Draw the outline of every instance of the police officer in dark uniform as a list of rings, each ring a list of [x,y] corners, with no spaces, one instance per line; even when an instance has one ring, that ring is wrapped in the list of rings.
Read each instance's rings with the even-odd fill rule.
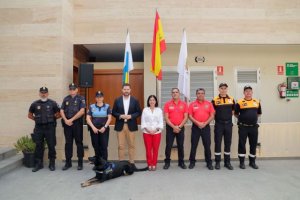
[[[102,159],[107,160],[108,158],[108,152],[107,150],[109,138],[109,125],[111,121],[111,117],[112,118],[110,105],[104,102],[104,96],[103,92],[99,91],[97,91],[95,97],[96,102],[93,104],[91,104],[87,113],[87,117],[86,118],[88,126],[89,124],[89,129],[91,137],[92,144],[95,152],[95,163],[94,161],[95,167],[99,165],[98,161],[102,158]]]
[[[77,94],[78,90],[77,86],[73,82],[69,86],[69,95],[64,98],[61,108],[60,112],[62,119],[64,129],[65,141],[65,153],[66,161],[65,165],[61,170],[66,170],[73,166],[71,161],[73,154],[73,138],[75,141],[77,148],[78,165],[77,169],[82,171],[83,167],[83,158],[84,154],[83,143],[83,120],[84,110],[86,106],[85,99],[81,96]]]
[[[32,103],[29,109],[28,118],[29,118],[35,121],[35,126],[34,130],[33,139],[36,144],[35,155],[35,166],[32,172],[35,172],[43,168],[44,141],[46,140],[48,148],[49,168],[51,171],[55,171],[55,167],[56,149],[55,151],[56,139],[55,131],[56,125],[56,119],[60,117],[60,110],[58,104],[54,101],[48,98],[49,93],[47,87],[41,87],[39,93],[40,99]]]
[[[250,150],[249,159],[249,166],[255,169],[259,169],[255,162],[256,156],[256,150],[258,138],[258,129],[259,125],[257,124],[258,118],[262,113],[261,106],[259,100],[252,98],[253,92],[251,86],[244,86],[244,98],[239,100],[238,101],[235,107],[235,115],[238,119],[239,144],[238,145],[238,154],[240,162],[240,168],[245,170],[245,165],[244,163],[246,151],[246,146],[247,136],[249,139]]]
[[[230,162],[230,152],[232,137],[232,116],[234,112],[235,101],[234,101],[233,97],[229,96],[227,93],[228,89],[228,85],[225,83],[221,83],[219,86],[219,95],[215,97],[212,101],[212,103],[214,107],[216,112],[215,117],[215,127],[214,131],[215,135],[214,139],[215,141],[215,169],[220,169],[221,155],[221,150],[222,138],[224,135],[224,167],[225,167],[230,170],[234,170]]]

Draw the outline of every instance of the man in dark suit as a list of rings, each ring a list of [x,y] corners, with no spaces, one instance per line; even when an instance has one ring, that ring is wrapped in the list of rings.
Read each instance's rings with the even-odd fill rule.
[[[116,99],[113,106],[112,115],[116,118],[115,129],[113,130],[117,131],[118,143],[118,152],[119,160],[125,160],[125,144],[127,140],[129,159],[129,163],[134,163],[135,151],[135,131],[138,131],[137,119],[141,114],[141,110],[140,105],[137,99],[130,95],[131,89],[130,84],[126,83],[122,87],[122,96]]]

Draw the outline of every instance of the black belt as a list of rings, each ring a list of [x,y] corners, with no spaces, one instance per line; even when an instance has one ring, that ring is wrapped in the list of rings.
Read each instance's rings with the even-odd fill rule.
[[[36,123],[37,126],[43,126],[54,125],[54,122],[51,122],[47,123]]]
[[[216,123],[227,124],[232,124],[232,120],[226,120],[228,121],[220,120],[216,120]]]
[[[239,122],[238,121],[238,125],[248,127],[253,127],[258,125],[256,124],[247,124]]]

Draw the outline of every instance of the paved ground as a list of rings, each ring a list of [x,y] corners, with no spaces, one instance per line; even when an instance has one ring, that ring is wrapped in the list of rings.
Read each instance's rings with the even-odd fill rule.
[[[260,168],[259,170],[255,170],[248,167],[245,171],[238,168],[238,161],[231,162],[236,170],[230,171],[224,168],[217,170],[210,171],[206,169],[203,162],[197,162],[194,170],[183,170],[177,167],[176,163],[173,162],[169,170],[162,170],[163,163],[158,164],[158,170],[154,172],[138,172],[131,176],[123,177],[106,182],[102,184],[92,186],[85,188],[79,187],[81,182],[94,176],[91,165],[85,163],[83,171],[76,171],[76,164],[73,164],[73,168],[67,171],[61,171],[62,163],[57,163],[57,171],[51,172],[45,168],[36,173],[32,173],[31,169],[23,167],[1,177],[0,182],[0,200],[59,200],[61,199],[82,200],[86,199],[91,200],[95,199],[100,200],[141,200],[145,199],[184,200],[200,199],[211,200],[233,200],[277,200],[300,199],[300,160],[296,159],[294,160],[261,160],[257,162]],[[138,162],[137,166],[142,167],[146,165]]]

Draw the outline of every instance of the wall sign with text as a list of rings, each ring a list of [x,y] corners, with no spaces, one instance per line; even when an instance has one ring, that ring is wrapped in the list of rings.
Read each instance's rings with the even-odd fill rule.
[[[298,63],[296,62],[290,62],[286,63],[286,76],[298,76]]]

